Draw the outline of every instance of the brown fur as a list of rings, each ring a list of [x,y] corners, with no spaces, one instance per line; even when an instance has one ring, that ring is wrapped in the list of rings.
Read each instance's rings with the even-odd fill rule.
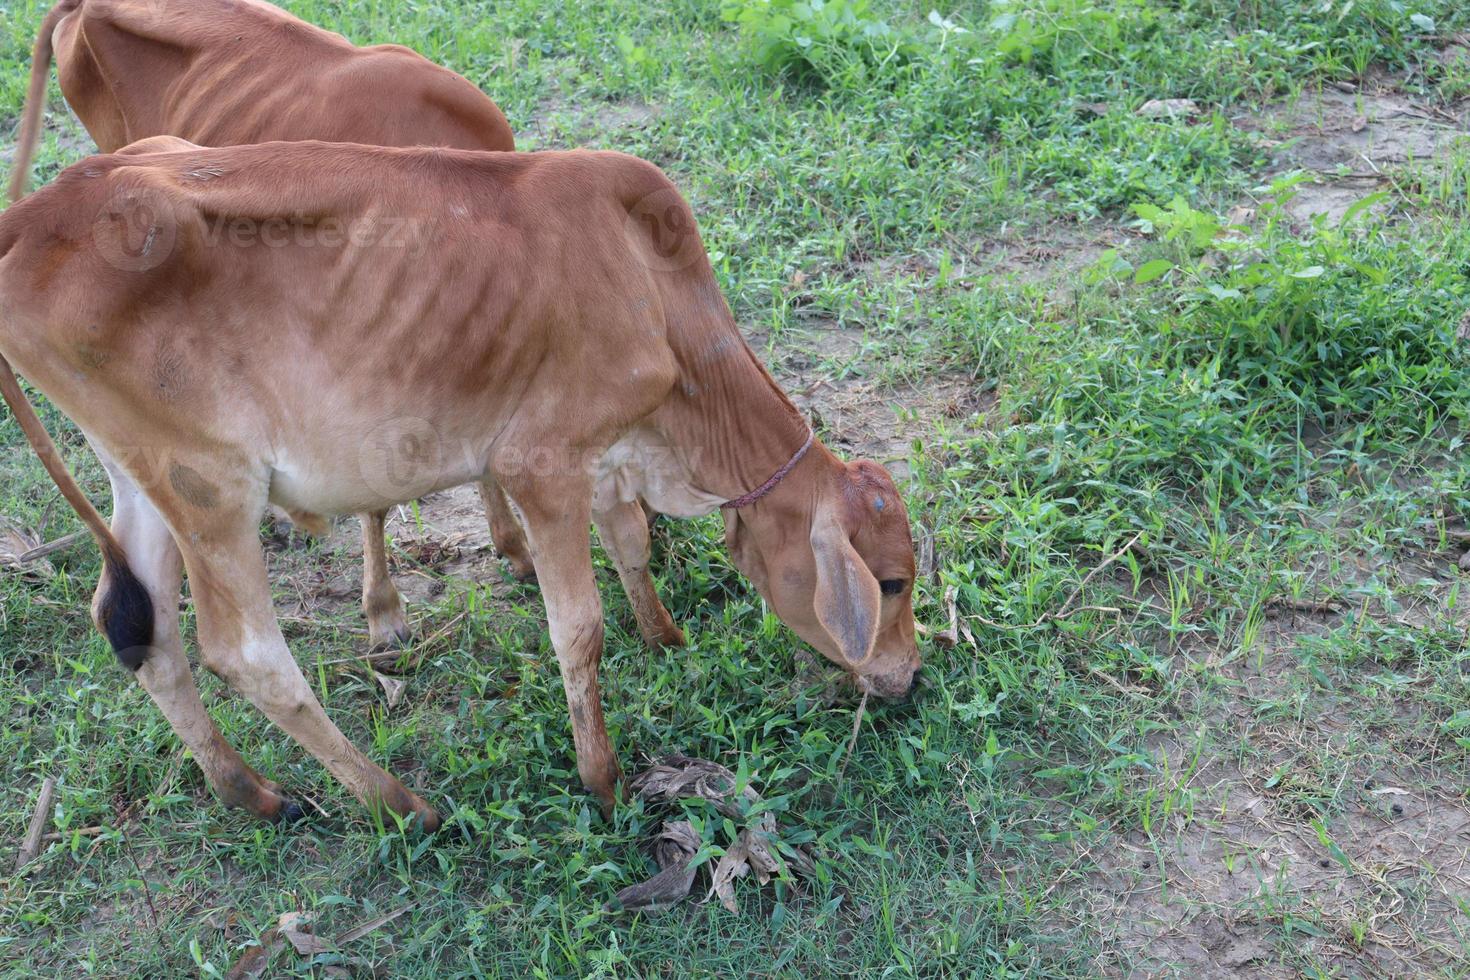
[[[590,554],[589,524],[643,516],[636,502],[691,517],[763,484],[804,442],[807,425],[743,341],[718,289],[687,207],[657,168],[621,154],[576,152],[527,155],[278,142],[256,146],[91,157],[0,217],[0,352],[70,416],[95,445],[136,513],[124,546],[147,533],[174,541],[191,578],[204,663],[247,695],[369,805],[438,820],[431,809],[351,747],[326,717],[290,656],[275,620],[256,527],[266,502],[318,513],[373,510],[487,474],[499,479],[523,511],[568,700],[582,781],[610,805],[620,774],[605,728],[597,678],[603,619]],[[767,497],[725,517],[736,561],[790,627],[879,695],[905,694],[919,663],[908,593],[878,596],[879,579],[914,580],[914,555],[901,498],[881,466],[843,463],[818,442]],[[151,391],[152,363],[163,337],[186,354],[183,389],[162,402]],[[278,247],[211,236],[220,221],[255,226],[281,221],[289,233]],[[380,229],[389,216],[406,232],[403,244],[321,240],[322,228]],[[177,599],[176,557],[143,568],[160,611]],[[642,216],[651,200],[684,238],[679,263]],[[620,536],[614,548],[621,572],[646,567],[646,537]],[[111,232],[113,218],[142,238],[119,260]],[[190,468],[183,490],[139,459]],[[80,336],[109,356],[90,368],[73,353]],[[198,727],[191,702],[159,702]],[[142,196],[149,203],[146,220],[121,213]],[[53,264],[58,273],[40,285],[34,270]],[[263,782],[261,809],[281,805]],[[198,507],[205,484],[213,507]]]
[[[514,150],[512,133],[500,109],[467,80],[398,45],[357,48],[341,36],[317,28],[262,0],[63,0],[48,13],[37,36],[10,191],[12,202],[24,194],[40,126],[53,47],[62,91],[102,151],[112,152],[149,137],[174,136],[202,145],[223,146],[281,140],[319,139],[392,146],[442,146],[482,150]],[[382,514],[363,515],[365,573],[363,603],[373,645],[403,642],[409,635],[402,601],[387,572]],[[492,482],[480,486],[496,546],[520,579],[531,576],[531,561],[524,538],[499,487]],[[159,399],[175,396],[178,366],[166,356],[153,364]],[[291,516],[309,533],[321,533],[326,524],[319,516],[298,512]],[[106,354],[88,345],[81,356],[90,362]],[[191,175],[202,182],[214,176],[206,166]]]

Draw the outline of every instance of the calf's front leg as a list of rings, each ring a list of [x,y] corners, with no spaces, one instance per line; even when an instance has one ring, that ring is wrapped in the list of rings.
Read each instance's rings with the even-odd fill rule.
[[[618,502],[594,515],[601,542],[613,561],[631,605],[641,634],[646,642],[653,647],[683,647],[686,639],[660,600],[649,570],[650,540],[648,517],[640,502]]]
[[[602,801],[604,815],[610,815],[622,777],[607,731],[602,707],[598,671],[603,649],[603,613],[591,558],[590,521],[590,487],[543,485],[515,495],[526,520],[529,543],[548,618],[549,632],[561,672],[571,719],[579,774],[585,787]]]
[[[487,514],[491,536],[496,552],[507,561],[515,578],[523,582],[533,580],[537,573],[522,527],[512,510],[503,490],[495,480],[487,477],[479,485],[478,489]]]

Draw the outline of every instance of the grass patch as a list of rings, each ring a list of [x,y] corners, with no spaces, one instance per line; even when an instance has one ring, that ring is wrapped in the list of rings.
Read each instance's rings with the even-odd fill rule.
[[[639,846],[664,814],[627,806],[608,824],[576,787],[569,724],[538,595],[482,561],[477,580],[399,547],[397,577],[424,584],[411,612],[425,646],[397,707],[351,662],[363,643],[349,530],[321,545],[271,549],[289,641],[329,711],[348,736],[442,807],[449,825],[430,841],[372,825],[307,756],[210,677],[201,678],[212,714],[250,762],[327,812],[298,829],[261,828],[215,804],[159,714],[119,670],[86,616],[98,562],[87,547],[54,556],[55,575],[0,579],[1,841],[20,839],[40,777],[59,778],[58,839],[0,904],[0,962],[9,971],[220,975],[285,912],[306,909],[324,937],[406,908],[346,952],[393,975],[1094,975],[1105,970],[1220,971],[1241,951],[1209,930],[1228,920],[1259,949],[1245,962],[1315,973],[1465,969],[1464,922],[1449,852],[1373,851],[1391,827],[1450,838],[1466,814],[1465,622],[1454,561],[1468,503],[1463,433],[1470,383],[1459,326],[1470,302],[1465,148],[1390,176],[1387,218],[1366,207],[1339,223],[1295,221],[1286,208],[1302,177],[1267,178],[1274,149],[1243,117],[1334,85],[1385,85],[1453,117],[1470,85],[1447,50],[1467,15],[1451,3],[992,2],[937,9],[889,0],[707,0],[394,4],[362,0],[296,0],[290,9],[359,43],[401,41],[469,76],[504,107],[525,149],[588,144],[634,152],[665,167],[693,201],[726,294],[768,360],[798,359],[819,408],[822,388],[900,380],[916,391],[906,494],[932,556],[917,595],[920,620],[942,630],[955,612],[958,645],[927,649],[922,691],[911,704],[872,706],[841,784],[836,779],[856,704],[773,618],[725,559],[716,521],[660,525],[655,547],[661,592],[692,643],[679,654],[646,653],[606,563],[608,725],[625,764],[674,748],[750,773],[791,842],[813,849],[816,879],[740,889],[741,914],[691,902],[663,916],[630,918],[605,910],[612,894],[653,870]],[[53,538],[77,528],[9,418],[0,421],[0,514]],[[985,273],[995,242],[1040,229],[1122,238],[1091,260],[1027,281]],[[0,12],[0,128],[14,126],[42,7],[25,1]],[[48,179],[88,147],[54,88],[38,178]],[[94,500],[107,488],[83,443],[49,407],[47,421]],[[959,378],[976,396],[953,411],[921,403],[926,384]],[[694,810],[706,847],[725,848],[737,828]],[[1149,99],[1194,99],[1196,111],[1172,118],[1139,114]],[[283,955],[275,968],[305,973],[334,963]],[[837,436],[857,423],[823,414]]]

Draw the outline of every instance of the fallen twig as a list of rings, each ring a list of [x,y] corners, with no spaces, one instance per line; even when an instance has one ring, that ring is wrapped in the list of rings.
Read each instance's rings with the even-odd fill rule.
[[[1318,613],[1333,613],[1338,612],[1345,608],[1345,604],[1339,600],[1335,599],[1315,600],[1278,596],[1267,601],[1266,606],[1288,609],[1301,612]]]
[[[854,720],[850,738],[837,774],[836,781],[837,786],[841,786],[847,765],[853,753],[865,712],[866,706],[870,692],[866,688],[855,712]]]
[[[55,794],[56,782],[54,778],[48,776],[43,780],[28,829],[17,855],[16,868],[17,872],[38,856],[46,826],[49,821]]]
[[[43,558],[70,547],[89,535],[84,531],[77,531],[31,549],[18,556],[17,562],[23,564]]]
[[[415,906],[412,902],[395,911],[370,920],[338,936],[335,941],[337,945],[344,946],[357,940],[393,921],[409,911]]]
[[[1089,583],[1103,570],[1127,554],[1140,539],[1144,532],[1139,531],[1121,548],[1107,558],[1087,574],[1072,595],[1053,618],[1065,618],[1074,602],[1079,598]]]
[[[72,830],[44,833],[41,838],[41,842],[56,842],[66,840],[74,836],[86,837],[99,835],[110,829],[102,825],[93,825]]]

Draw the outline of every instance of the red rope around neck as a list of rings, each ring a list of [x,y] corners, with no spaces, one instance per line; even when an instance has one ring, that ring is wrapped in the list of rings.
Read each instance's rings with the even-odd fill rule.
[[[759,500],[771,493],[775,488],[801,460],[813,444],[815,436],[814,430],[810,430],[804,443],[789,460],[758,488],[744,495],[728,501],[721,505],[721,509],[737,509],[742,508]]]

